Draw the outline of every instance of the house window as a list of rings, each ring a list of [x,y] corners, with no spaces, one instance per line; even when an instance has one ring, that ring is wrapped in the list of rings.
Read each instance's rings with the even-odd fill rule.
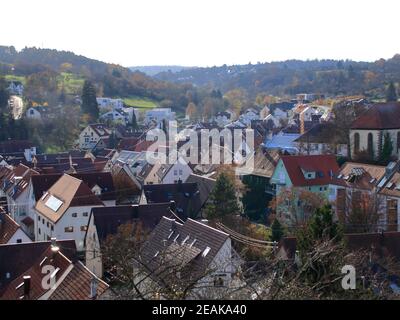
[[[70,227],[66,227],[64,230],[65,233],[71,233],[75,230],[74,229],[71,225]]]
[[[183,170],[181,168],[179,171],[179,175],[183,175]]]
[[[75,218],[77,217],[77,213],[72,213],[72,217]]]
[[[39,236],[41,234],[41,230],[42,229],[38,228],[38,232]]]
[[[354,152],[357,153],[360,151],[360,135],[359,133],[355,133],[354,138]]]
[[[174,170],[174,174],[175,176],[179,173],[178,172],[177,170]]]
[[[87,231],[88,227],[87,229],[87,226],[81,226],[80,230],[83,231]]]
[[[51,225],[51,231],[54,231],[54,225]]]
[[[49,222],[47,222],[46,226],[47,224],[47,228],[49,228],[50,224],[49,226]]]
[[[22,243],[22,239],[17,239],[16,243]]]
[[[214,279],[214,286],[219,287],[223,286],[224,285],[224,281],[222,277],[220,276],[216,276]]]
[[[83,217],[88,217],[88,212],[83,212]]]

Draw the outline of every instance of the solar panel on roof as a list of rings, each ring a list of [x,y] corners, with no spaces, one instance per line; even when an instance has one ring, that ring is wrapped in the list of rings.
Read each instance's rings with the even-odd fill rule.
[[[47,201],[46,201],[45,205],[51,209],[55,212],[57,212],[59,208],[60,208],[63,203],[61,200],[52,195],[51,195]]]

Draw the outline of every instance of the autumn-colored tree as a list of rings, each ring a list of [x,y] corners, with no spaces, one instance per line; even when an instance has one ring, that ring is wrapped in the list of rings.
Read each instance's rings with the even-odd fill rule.
[[[293,230],[297,227],[302,225],[308,221],[308,220],[313,214],[317,208],[321,207],[326,201],[323,196],[323,195],[316,192],[312,192],[301,188],[296,188],[284,188],[276,198],[276,216],[284,225]]]
[[[186,110],[186,117],[187,115],[188,119],[193,120],[194,118],[197,114],[197,109],[196,105],[192,102],[190,102],[187,107]]]

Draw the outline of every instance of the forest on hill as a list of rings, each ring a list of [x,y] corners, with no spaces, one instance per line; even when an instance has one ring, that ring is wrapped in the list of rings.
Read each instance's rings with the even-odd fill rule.
[[[124,98],[137,97],[142,97],[157,101],[160,106],[172,107],[179,112],[184,112],[190,101],[190,96],[198,96],[197,92],[193,95],[192,91],[198,91],[189,84],[177,84],[152,78],[140,72],[114,64],[109,64],[69,52],[49,49],[27,48],[17,51],[14,47],[0,46],[0,75],[12,80],[19,80],[23,82],[26,88],[26,99],[39,104],[45,103],[53,104],[57,103],[58,99],[70,95],[79,96],[83,80],[91,80],[96,86],[97,96],[120,97]],[[71,80],[80,85],[74,90],[69,90]]]
[[[224,93],[231,90],[240,89],[245,90],[252,98],[261,93],[278,96],[292,95],[305,92],[314,93],[323,93],[331,96],[346,95],[357,95],[361,94],[373,98],[382,98],[385,94],[385,88],[391,82],[400,83],[400,55],[396,55],[392,58],[387,60],[381,59],[374,62],[359,62],[348,60],[310,60],[306,61],[292,60],[280,62],[263,63],[203,68],[195,68],[185,69],[178,72],[164,72],[157,74],[155,78],[176,83],[189,83],[199,86],[206,86],[218,88]]]

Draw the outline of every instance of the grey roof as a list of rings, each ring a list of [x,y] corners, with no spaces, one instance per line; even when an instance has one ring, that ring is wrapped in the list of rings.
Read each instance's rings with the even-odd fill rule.
[[[208,199],[210,194],[214,188],[217,180],[210,178],[194,174],[190,174],[187,180],[186,179],[186,183],[197,183],[198,189],[200,193],[200,198],[201,206],[203,207],[205,203]]]
[[[143,263],[159,277],[166,279],[165,268],[165,264],[173,260],[175,265],[179,264],[184,269],[180,270],[183,278],[187,277],[192,279],[201,278],[225,242],[229,239],[229,235],[219,230],[197,221],[189,219],[183,224],[176,222],[175,220],[163,217],[146,242],[141,249],[141,258]],[[172,254],[175,260],[167,258]]]

